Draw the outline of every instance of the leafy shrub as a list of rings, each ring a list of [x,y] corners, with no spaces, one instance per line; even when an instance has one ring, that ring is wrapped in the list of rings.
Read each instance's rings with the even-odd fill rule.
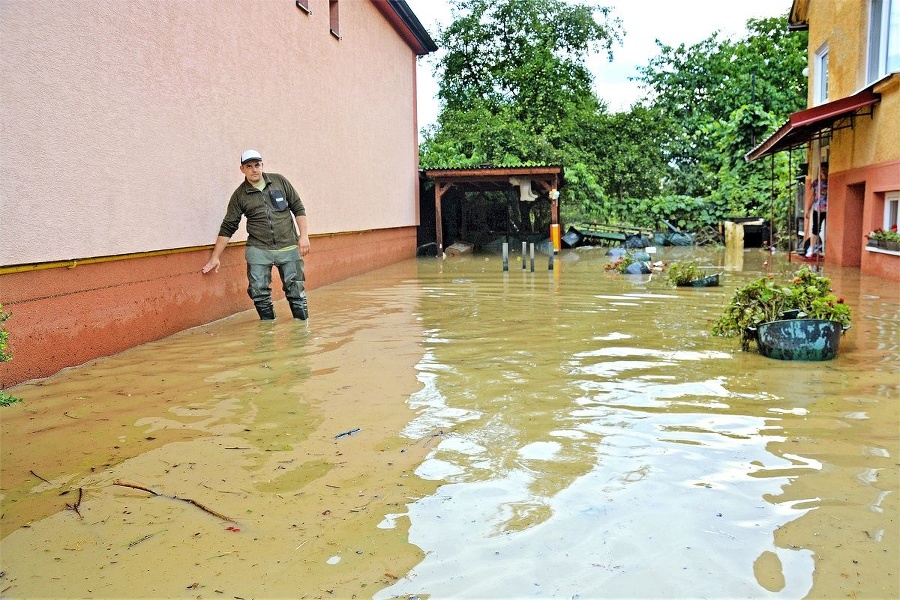
[[[8,334],[3,324],[13,315],[3,312],[2,304],[0,304],[0,362],[9,362],[12,358],[11,352],[8,349]],[[0,389],[0,406],[7,406],[17,402],[21,402],[21,398],[15,397],[10,395],[4,391]]]

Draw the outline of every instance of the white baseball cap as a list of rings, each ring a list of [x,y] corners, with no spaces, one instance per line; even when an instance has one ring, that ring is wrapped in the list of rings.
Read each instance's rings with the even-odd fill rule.
[[[262,155],[257,151],[252,149],[248,149],[242,153],[241,158],[241,163],[242,165],[248,162],[253,161],[262,161]]]

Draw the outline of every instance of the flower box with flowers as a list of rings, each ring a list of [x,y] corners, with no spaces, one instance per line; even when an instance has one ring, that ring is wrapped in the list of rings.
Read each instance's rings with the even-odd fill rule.
[[[900,233],[897,232],[897,227],[895,224],[890,230],[878,229],[870,232],[867,236],[868,241],[867,244],[870,247],[875,247],[892,251],[900,251]]]

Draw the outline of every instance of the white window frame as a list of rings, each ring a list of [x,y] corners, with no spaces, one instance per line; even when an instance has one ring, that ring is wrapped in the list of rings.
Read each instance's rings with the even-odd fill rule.
[[[827,42],[816,52],[813,59],[813,104],[814,106],[826,103],[828,100],[828,73],[829,51]]]
[[[882,229],[889,232],[893,226],[898,224],[898,217],[900,217],[900,191],[886,192],[884,198],[884,213]]]
[[[869,6],[867,76],[867,83],[872,83],[880,79],[889,73],[900,71],[900,0],[870,0]]]

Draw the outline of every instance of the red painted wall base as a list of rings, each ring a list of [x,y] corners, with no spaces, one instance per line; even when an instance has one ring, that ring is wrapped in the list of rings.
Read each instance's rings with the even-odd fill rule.
[[[4,311],[14,315],[5,323],[13,360],[0,364],[0,390],[28,380],[49,376],[63,369],[105,356],[252,308],[252,303],[246,293],[247,284],[243,245],[233,245],[225,251],[219,273],[203,275],[200,270],[208,258],[210,249],[0,274],[0,300]],[[416,227],[409,227],[312,237],[311,252],[306,261],[307,290],[313,289],[414,257],[416,249]],[[275,300],[284,298],[276,274],[273,287]]]

